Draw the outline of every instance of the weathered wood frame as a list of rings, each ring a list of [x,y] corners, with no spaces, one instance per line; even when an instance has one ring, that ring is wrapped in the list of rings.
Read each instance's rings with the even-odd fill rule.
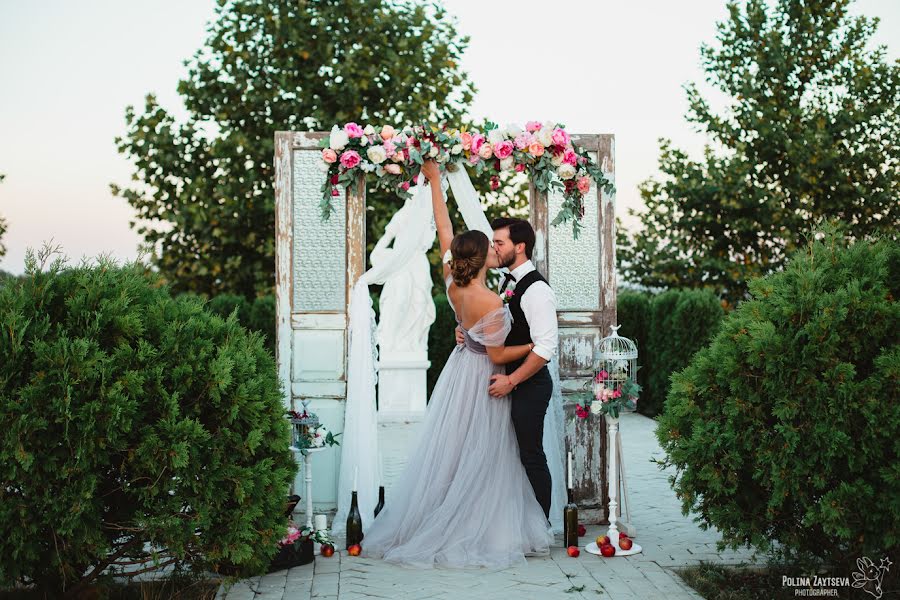
[[[298,313],[293,305],[292,283],[293,267],[293,158],[295,150],[318,151],[318,142],[329,133],[277,132],[275,137],[276,303],[277,322],[276,335],[276,355],[279,377],[285,388],[285,407],[296,408],[291,369],[292,330],[309,326],[315,316]],[[600,249],[598,281],[599,310],[559,310],[560,332],[560,374],[564,394],[569,395],[578,391],[591,372],[592,356],[582,356],[569,360],[561,355],[569,340],[578,338],[593,343],[608,334],[610,325],[616,324],[615,222],[615,194],[607,194],[596,185],[596,205],[587,204],[586,210],[598,210],[598,232]],[[607,471],[607,436],[603,419],[593,419],[589,423],[573,419],[573,406],[567,402],[567,446],[575,455],[575,495],[584,513],[584,522],[608,522]],[[346,296],[348,300],[352,286],[365,269],[365,181],[362,176],[353,188],[346,190],[347,214],[347,259]],[[536,251],[536,267],[553,283],[553,273],[549,272],[549,258],[554,249],[550,247],[547,232],[553,215],[548,214],[548,201],[531,185],[529,192],[530,221],[538,234],[538,244],[543,246]],[[615,181],[615,142],[613,134],[572,135],[573,142],[594,154],[603,172],[611,181]],[[345,331],[345,361],[347,339]],[[345,327],[347,314],[343,314]]]

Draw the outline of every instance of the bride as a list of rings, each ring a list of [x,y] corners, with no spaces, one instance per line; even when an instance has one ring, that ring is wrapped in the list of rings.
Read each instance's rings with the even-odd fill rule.
[[[518,455],[518,447],[511,417],[510,396],[496,398],[489,395],[490,376],[503,373],[503,365],[528,355],[533,344],[507,347],[503,345],[511,326],[511,315],[499,296],[485,285],[487,269],[499,267],[499,260],[487,236],[482,231],[467,231],[455,236],[440,186],[440,172],[436,163],[427,160],[422,170],[430,183],[434,215],[442,256],[449,250],[452,258],[443,268],[449,300],[466,341],[454,349],[440,375],[429,402],[420,438],[391,493],[392,499],[369,526],[363,544],[364,556],[382,558],[389,562],[424,568],[437,566],[503,568],[525,562],[525,555],[547,555],[554,536]]]

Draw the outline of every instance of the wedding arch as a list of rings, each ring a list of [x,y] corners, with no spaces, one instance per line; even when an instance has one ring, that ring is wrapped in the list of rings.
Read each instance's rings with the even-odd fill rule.
[[[304,400],[332,431],[343,431],[342,445],[322,453],[313,464],[316,486],[313,499],[316,510],[337,509],[336,529],[341,529],[352,481],[358,479],[360,507],[364,518],[372,513],[383,465],[405,456],[404,420],[411,417],[385,399],[385,385],[394,385],[392,363],[382,361],[379,412],[393,414],[394,428],[387,438],[395,446],[377,453],[375,394],[375,323],[370,321],[369,283],[383,283],[402,274],[405,290],[423,287],[422,278],[398,268],[413,257],[422,255],[434,243],[434,229],[409,236],[411,222],[421,224],[430,216],[430,205],[417,169],[429,157],[448,165],[448,182],[456,198],[475,198],[467,207],[461,206],[467,228],[490,230],[464,169],[520,170],[530,175],[529,216],[537,235],[534,263],[549,279],[559,299],[560,347],[555,399],[561,409],[564,396],[578,392],[591,371],[594,346],[616,320],[614,253],[614,138],[610,135],[570,135],[558,124],[530,122],[525,129],[488,125],[483,132],[419,127],[364,127],[351,123],[326,133],[277,132],[275,140],[277,316],[277,362],[288,408],[297,409]],[[575,453],[575,491],[587,522],[603,522],[609,514],[605,496],[606,435],[566,418],[566,447]],[[365,272],[365,178],[398,193],[398,211],[372,255],[373,268]],[[396,338],[421,339],[421,326]],[[377,335],[384,347],[388,336],[382,323]],[[426,301],[420,321],[429,324]]]

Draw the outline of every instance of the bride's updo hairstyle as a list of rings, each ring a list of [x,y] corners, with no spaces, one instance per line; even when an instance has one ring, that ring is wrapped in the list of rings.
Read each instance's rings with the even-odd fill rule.
[[[472,230],[456,235],[451,243],[450,249],[452,258],[449,264],[453,280],[456,285],[461,287],[465,286],[476,277],[485,264],[490,243],[489,239],[482,231]]]

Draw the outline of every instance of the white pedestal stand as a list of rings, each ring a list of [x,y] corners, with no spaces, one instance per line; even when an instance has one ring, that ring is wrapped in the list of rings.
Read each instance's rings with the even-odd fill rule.
[[[607,534],[610,539],[610,543],[615,547],[615,556],[625,556],[640,553],[643,549],[635,542],[629,550],[622,550],[619,546],[619,533],[617,525],[617,511],[618,507],[617,492],[619,488],[618,479],[618,456],[617,439],[619,418],[605,415],[608,432],[608,442],[607,446],[609,459],[608,471],[609,519],[610,524]],[[601,554],[596,542],[592,542],[584,548],[591,554]]]

